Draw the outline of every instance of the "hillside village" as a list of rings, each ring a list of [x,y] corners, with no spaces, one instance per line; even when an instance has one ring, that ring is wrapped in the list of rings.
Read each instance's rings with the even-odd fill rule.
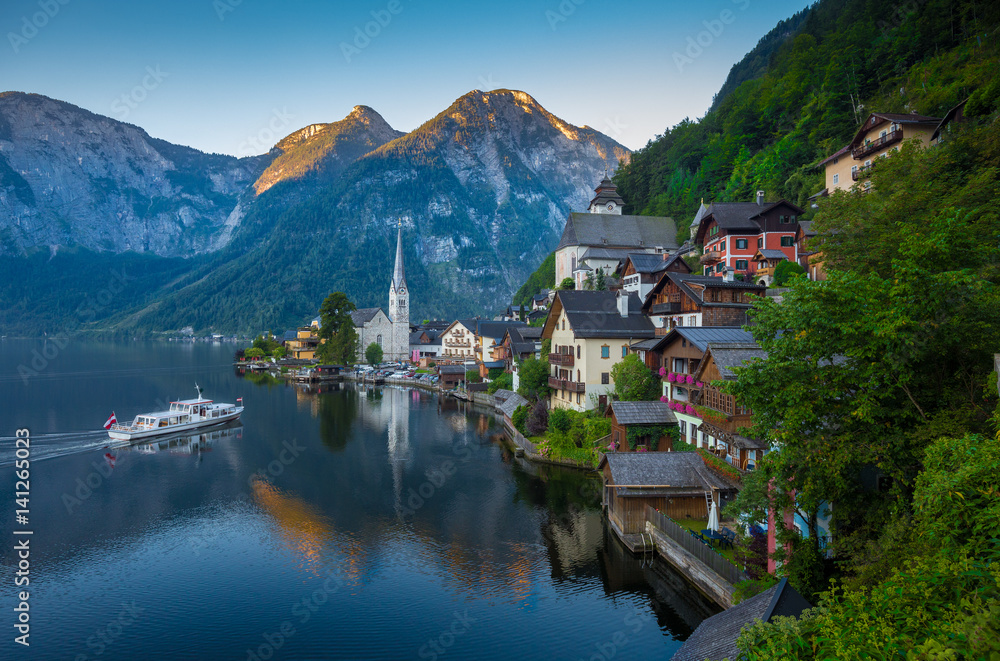
[[[734,655],[740,626],[761,618],[762,603],[771,601],[773,614],[798,615],[816,598],[819,584],[774,577],[795,548],[808,544],[821,564],[815,577],[829,575],[837,557],[831,516],[837,504],[824,496],[805,507],[792,490],[766,508],[763,518],[737,520],[731,507],[769,453],[782,452],[756,420],[753,405],[739,396],[743,370],[768,358],[768,350],[755,338],[755,309],[763,300],[779,307],[796,277],[800,286],[826,281],[825,256],[807,210],[759,191],[752,201],[701,203],[683,243],[677,240],[677,223],[668,217],[630,215],[614,181],[605,176],[586,210],[570,213],[554,256],[556,287],[533,294],[529,305],[509,304],[491,319],[410,322],[400,229],[388,312],[376,307],[349,312],[357,334],[355,357],[345,362],[363,366],[373,356],[410,372],[372,371],[384,365],[357,367],[358,378],[380,375],[495,407],[515,448],[530,459],[600,470],[604,484],[604,505],[610,527],[632,552],[666,551],[704,593],[729,610],[701,626],[728,626],[724,650]],[[809,198],[813,213],[837,190],[863,196],[870,192],[875,165],[907,144],[918,150],[940,145],[964,119],[961,105],[942,118],[871,112],[851,142],[816,165],[825,171],[826,187]],[[322,345],[320,316],[310,326],[285,333],[284,344],[291,359],[315,362]],[[703,644],[719,645],[718,635],[707,641],[697,633],[673,658],[704,658]],[[877,468],[868,475],[874,493],[890,489],[893,477]],[[738,535],[753,547],[755,558],[733,555]],[[833,356],[826,365],[846,363],[846,356]]]

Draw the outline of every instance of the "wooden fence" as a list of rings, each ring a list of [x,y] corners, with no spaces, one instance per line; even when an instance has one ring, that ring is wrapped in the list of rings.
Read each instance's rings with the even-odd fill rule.
[[[646,519],[655,527],[702,563],[714,571],[732,585],[749,578],[744,572],[730,562],[713,548],[698,538],[690,531],[648,505],[646,511]]]

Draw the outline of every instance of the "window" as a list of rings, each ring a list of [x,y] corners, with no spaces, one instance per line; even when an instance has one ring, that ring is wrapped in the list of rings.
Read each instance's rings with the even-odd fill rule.
[[[763,248],[764,244],[764,240],[762,237],[757,239],[757,245],[758,249],[761,248]]]
[[[711,302],[721,302],[721,291],[717,289],[709,289],[710,297]]]
[[[788,216],[784,215],[780,215],[779,218],[779,222],[783,224],[787,224],[788,222]]]
[[[564,330],[565,330],[565,319],[563,319],[562,322],[561,329]]]
[[[604,359],[608,359],[610,356],[610,349],[609,345],[605,345],[601,347],[601,358]]]
[[[680,326],[681,328],[684,324],[683,321],[683,317],[678,317],[676,320],[676,326]]]
[[[376,341],[377,343],[380,347],[383,345],[383,341],[382,336],[380,333],[377,337]]]
[[[748,260],[736,260],[735,265],[736,270],[746,270],[748,267]]]
[[[723,253],[726,249],[726,243],[727,242],[723,241],[719,244],[719,251],[723,251]]]
[[[871,160],[867,160],[866,162],[865,160],[864,167],[867,169],[871,167],[872,163],[872,161]]]
[[[718,226],[713,226],[710,231],[710,235],[713,236],[717,235],[719,230]]]
[[[607,385],[610,381],[608,372],[605,372],[601,373],[601,383]]]
[[[858,170],[858,166],[856,165],[852,165],[851,169],[852,177],[856,177]]]
[[[720,262],[720,263],[716,265],[716,272],[722,272],[725,268],[726,266],[724,262]]]
[[[880,138],[885,138],[887,135],[887,130],[882,130],[879,135]]]
[[[628,347],[624,345],[622,347],[622,358],[624,358],[627,356],[628,352]]]
[[[689,317],[689,323],[688,325],[693,327],[697,325],[697,320],[696,316],[693,315]]]
[[[712,273],[712,267],[710,266],[706,266],[708,267],[705,267],[704,275],[711,275]]]
[[[781,247],[789,247],[793,246],[794,242],[794,237],[787,236],[783,236],[781,239]]]
[[[687,343],[686,338],[682,338],[682,347],[687,347]]]
[[[794,215],[790,215],[792,216],[789,216],[790,220],[791,223],[795,223],[797,219],[798,218]]]
[[[739,250],[747,249],[748,245],[747,239],[736,239],[736,243],[735,248]]]
[[[839,174],[834,174],[832,179],[832,183],[835,185],[839,185]]]
[[[576,402],[577,404],[581,404],[581,393],[578,392],[576,396]]]
[[[581,349],[580,345],[577,345],[576,350],[576,358],[578,358],[578,360],[581,356]]]

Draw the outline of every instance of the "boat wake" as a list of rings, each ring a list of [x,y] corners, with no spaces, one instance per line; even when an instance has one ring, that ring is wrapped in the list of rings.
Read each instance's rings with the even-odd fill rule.
[[[117,441],[109,438],[106,430],[98,430],[88,431],[31,435],[30,440],[32,462],[86,452],[108,447],[112,448],[130,445],[128,441]],[[0,467],[13,466],[15,461],[15,437],[0,437]]]

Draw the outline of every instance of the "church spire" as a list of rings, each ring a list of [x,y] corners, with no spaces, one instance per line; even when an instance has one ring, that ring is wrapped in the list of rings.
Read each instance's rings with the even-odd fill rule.
[[[392,288],[398,291],[406,286],[403,256],[401,226],[401,221],[400,219],[398,229],[396,254],[394,271],[392,281]]]

